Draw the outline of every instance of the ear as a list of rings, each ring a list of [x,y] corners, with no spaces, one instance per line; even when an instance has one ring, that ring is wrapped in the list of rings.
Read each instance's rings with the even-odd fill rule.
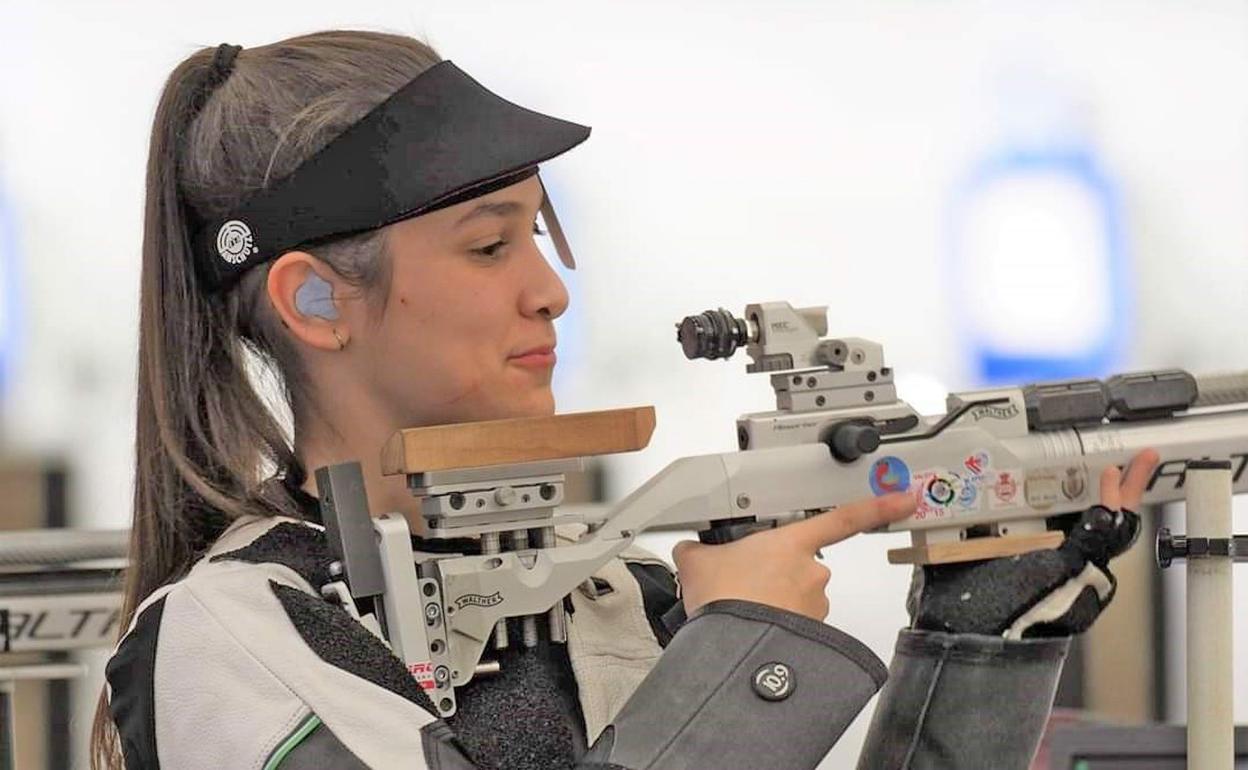
[[[346,287],[335,271],[319,259],[305,252],[293,251],[282,255],[271,264],[267,279],[267,292],[271,303],[283,323],[295,338],[314,348],[329,351],[338,351],[349,340],[350,334],[348,325],[339,313],[305,314],[297,300],[301,288],[324,281],[330,288],[330,302],[338,312],[336,297],[347,295]],[[326,302],[321,302],[322,307],[327,311]],[[337,318],[323,317],[337,314]]]

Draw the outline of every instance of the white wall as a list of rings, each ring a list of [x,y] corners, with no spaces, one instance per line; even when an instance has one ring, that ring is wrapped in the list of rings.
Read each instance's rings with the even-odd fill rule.
[[[207,4],[0,1],[0,181],[16,203],[28,296],[26,351],[4,407],[4,436],[11,446],[68,454],[74,464],[76,520],[85,525],[124,525],[129,505],[142,177],[149,121],[165,74],[196,47],[226,42],[254,45],[296,33],[337,26],[379,28],[421,35],[487,85],[518,102],[594,125],[593,139],[547,169],[581,264],[573,299],[582,347],[566,351],[561,406],[569,411],[653,402],[660,425],[650,450],[613,462],[613,493],[622,494],[677,455],[731,449],[735,415],[772,406],[766,381],[743,376],[743,364],[686,363],[674,342],[673,323],[690,312],[774,299],[829,306],[833,333],[880,339],[899,374],[923,375],[957,389],[971,385],[957,322],[958,295],[945,282],[944,228],[951,190],[998,128],[992,94],[1001,72],[1018,66],[1069,85],[1087,104],[1092,135],[1122,186],[1139,313],[1128,335],[1132,367],[1248,368],[1248,335],[1241,333],[1248,286],[1248,8],[1228,0],[1079,3],[969,2],[570,2],[219,2]],[[833,623],[861,637],[885,660],[902,617],[905,570],[884,565],[885,538],[866,538],[831,549]],[[866,725],[860,719],[827,763],[849,767]]]

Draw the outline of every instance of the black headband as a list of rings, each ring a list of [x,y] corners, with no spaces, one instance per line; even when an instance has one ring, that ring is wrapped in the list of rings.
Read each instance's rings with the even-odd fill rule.
[[[198,269],[209,289],[220,290],[232,285],[247,270],[297,247],[323,238],[366,231],[458,203],[514,183],[536,172],[536,165],[565,152],[588,138],[590,128],[524,109],[493,94],[446,60],[409,82],[280,181],[256,193],[227,215],[203,220],[192,244]],[[542,210],[553,232],[558,226],[547,201]]]

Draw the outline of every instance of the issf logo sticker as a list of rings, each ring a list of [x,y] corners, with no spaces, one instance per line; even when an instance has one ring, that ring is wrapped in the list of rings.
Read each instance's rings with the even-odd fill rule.
[[[909,490],[911,482],[910,470],[904,461],[894,456],[885,456],[876,461],[871,467],[869,473],[869,483],[874,495],[879,496]]]
[[[949,507],[961,495],[960,480],[955,474],[937,473],[927,480],[924,489],[925,502],[934,507],[943,508]]]
[[[920,519],[945,517],[961,515],[981,509],[983,497],[982,493],[987,476],[943,469],[932,469],[914,474],[914,484],[916,488],[916,518]]]

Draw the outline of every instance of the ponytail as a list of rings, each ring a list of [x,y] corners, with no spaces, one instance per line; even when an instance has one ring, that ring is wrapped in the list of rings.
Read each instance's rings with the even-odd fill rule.
[[[297,356],[268,303],[265,288],[266,267],[257,267],[227,294],[210,294],[199,284],[189,240],[197,219],[227,211],[252,192],[282,177],[395,90],[439,60],[426,45],[407,37],[363,32],[325,32],[240,52],[232,74],[221,83],[220,49],[201,49],[176,67],[166,83],[156,111],[147,164],[141,276],[134,507],[120,631],[125,633],[139,604],[157,588],[181,577],[233,520],[246,515],[302,515],[290,491],[304,480],[292,439],[256,385],[255,368],[265,367],[277,380],[284,409],[291,410],[304,389]],[[386,278],[380,230],[309,248],[340,274],[368,289]],[[91,768],[121,768],[121,756],[106,697],[101,693],[91,739]],[[275,470],[288,473],[287,484],[262,484]]]

